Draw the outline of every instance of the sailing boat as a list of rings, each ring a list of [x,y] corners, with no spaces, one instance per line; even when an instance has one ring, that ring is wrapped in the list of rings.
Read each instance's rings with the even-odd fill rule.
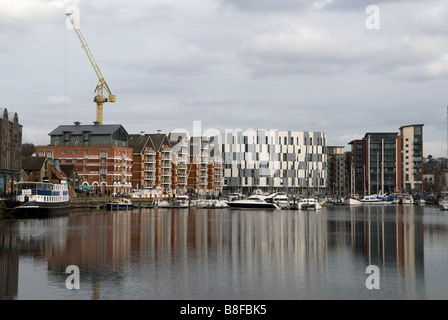
[[[343,201],[343,204],[346,205],[358,205],[362,204],[360,197],[355,193],[354,180],[354,165],[352,161],[351,168],[351,194],[346,197]]]

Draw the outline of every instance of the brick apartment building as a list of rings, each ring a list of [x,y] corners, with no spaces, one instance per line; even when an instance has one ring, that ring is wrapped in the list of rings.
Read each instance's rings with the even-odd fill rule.
[[[143,132],[130,135],[129,146],[133,148],[133,173],[132,184],[134,188],[143,188],[150,189],[160,187],[168,193],[180,194],[184,194],[192,191],[202,195],[213,194],[218,195],[222,190],[223,185],[222,166],[219,153],[214,157],[209,153],[208,140],[206,137],[194,137],[190,138],[186,133],[171,133],[167,135],[159,131],[155,134],[147,134]]]
[[[171,145],[167,136],[159,131],[157,134],[146,134],[142,132],[139,134],[134,134],[130,135],[129,146],[133,148],[133,157],[132,184],[135,189],[151,189],[159,186],[169,192],[170,192],[177,187],[172,183]]]
[[[54,163],[56,159],[61,166],[71,164],[75,166],[78,181],[74,183],[80,186],[93,189],[97,193],[101,193],[105,195],[116,193],[130,193],[132,186],[132,175],[133,149],[128,146],[129,135],[122,125],[117,124],[101,125],[96,120],[93,125],[83,125],[79,122],[75,122],[74,125],[61,125],[49,133],[51,140],[50,146],[36,146],[36,155],[40,157],[47,157],[50,163]]]

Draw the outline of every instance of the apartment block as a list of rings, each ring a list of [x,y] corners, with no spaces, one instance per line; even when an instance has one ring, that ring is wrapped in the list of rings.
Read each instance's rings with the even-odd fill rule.
[[[144,132],[130,135],[129,145],[133,148],[133,174],[132,183],[134,188],[145,188],[149,189],[159,187],[163,188],[167,193],[184,194],[188,192],[192,192],[202,195],[219,195],[222,191],[223,184],[222,167],[222,162],[219,154],[212,156],[210,153],[208,137],[190,137],[186,132],[165,134],[160,131],[156,134],[145,134]]]
[[[173,189],[176,190],[176,194],[183,194],[187,193],[188,181],[188,174],[189,152],[189,138],[187,134],[183,132],[181,133],[170,133],[169,138],[172,148],[172,157],[173,179]]]
[[[293,131],[263,130],[253,130],[226,132],[211,139],[211,145],[219,149],[222,155],[224,172],[224,188],[230,192],[252,193],[256,188],[268,192],[277,190],[295,194],[316,193],[321,193],[325,191],[327,178],[327,159],[326,134],[321,132]]]
[[[366,133],[363,139],[350,141],[352,162],[354,173],[353,179],[356,193],[361,195],[381,193],[423,193],[423,124],[417,124],[415,125],[408,125],[400,127],[400,132],[390,132]]]
[[[130,193],[132,186],[132,149],[128,145],[128,141],[129,135],[121,125],[109,124],[100,125],[96,120],[93,125],[83,125],[79,122],[75,122],[74,125],[61,125],[51,132],[49,134],[51,138],[51,142],[49,146],[36,146],[36,153],[38,157],[47,157],[50,163],[54,163],[57,159],[60,165],[72,164],[76,166],[75,170],[78,173],[79,185],[93,188],[95,192],[104,194],[119,193]]]
[[[13,182],[19,180],[20,173],[22,166],[21,160],[22,142],[22,126],[19,122],[18,115],[17,113],[11,113],[5,108],[0,108],[0,130],[1,134],[0,139],[0,193],[9,193],[13,191]]]
[[[415,193],[415,192],[423,194],[423,124],[414,124],[400,127],[400,131],[397,144],[398,152],[398,159],[397,163],[399,164],[398,177],[398,188],[399,192]]]
[[[134,163],[133,168],[133,187],[139,189],[150,189],[160,187],[164,189],[168,192],[172,192],[172,172],[171,149],[171,145],[167,136],[159,131],[155,134],[146,134],[142,132],[136,135],[134,134],[130,135],[129,142],[129,146],[133,148],[133,159]]]
[[[351,181],[351,177],[349,169],[351,165],[351,160],[350,153],[346,152],[344,146],[327,146],[328,158],[328,164],[327,168],[328,174],[327,173],[329,192],[333,195],[343,197],[355,191]]]
[[[209,142],[209,138],[202,136],[190,137],[189,153],[188,174],[188,187],[193,189],[197,194],[203,196],[213,194],[214,167],[210,157]]]

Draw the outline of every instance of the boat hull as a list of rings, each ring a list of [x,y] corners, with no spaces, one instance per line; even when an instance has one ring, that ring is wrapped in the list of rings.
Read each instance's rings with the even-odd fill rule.
[[[343,204],[346,205],[358,205],[362,204],[360,200],[351,198],[346,198],[348,199],[344,199]]]
[[[232,201],[234,202],[227,202],[227,205],[232,209],[245,209],[245,210],[249,209],[260,210],[260,209],[265,210],[274,210],[278,208],[275,204],[269,203],[236,203],[236,201]]]
[[[67,210],[70,206],[70,202],[46,203],[41,203],[33,201],[28,202],[17,202],[14,207],[8,208],[6,211],[7,214],[15,218],[24,218],[28,219],[35,218],[41,218],[58,215],[66,215],[70,212]]]
[[[130,204],[113,204],[109,203],[106,205],[106,209],[110,211],[123,210],[130,210],[134,208],[134,206]]]

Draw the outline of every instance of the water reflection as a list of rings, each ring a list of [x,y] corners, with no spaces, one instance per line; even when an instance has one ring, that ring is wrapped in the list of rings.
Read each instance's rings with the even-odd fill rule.
[[[425,209],[432,227],[426,236],[431,238],[430,242],[446,255],[445,242],[432,240],[432,235],[446,240],[446,220],[433,220],[439,213],[435,209],[412,206],[344,208],[329,207],[317,212],[287,211],[250,211],[174,209],[145,209],[126,212],[73,212],[67,217],[38,220],[0,221],[1,246],[0,263],[1,299],[343,299],[426,298],[424,242],[425,236],[424,218]],[[77,265],[81,273],[81,290],[68,290],[65,286],[66,275],[65,270],[68,265]],[[381,271],[381,290],[367,290],[365,284],[367,276],[365,270],[368,265],[377,265]],[[446,290],[437,293],[447,297]],[[21,284],[21,278],[31,280]]]

